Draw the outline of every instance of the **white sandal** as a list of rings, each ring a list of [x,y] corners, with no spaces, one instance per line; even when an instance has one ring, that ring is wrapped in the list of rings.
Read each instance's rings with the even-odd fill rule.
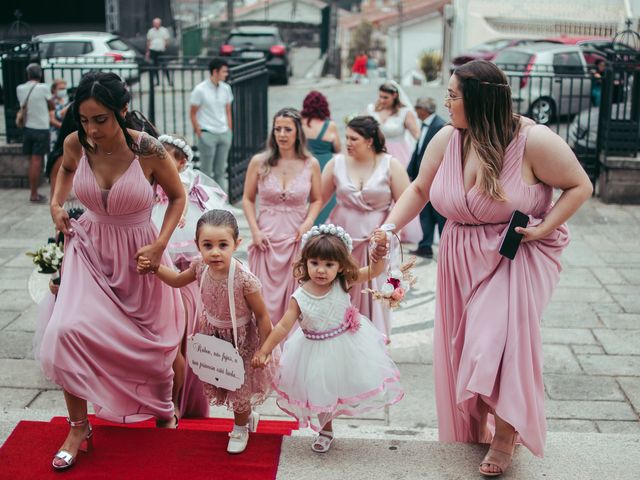
[[[315,440],[311,447],[314,452],[321,453],[325,453],[329,450],[334,439],[334,436],[332,431],[321,430]]]

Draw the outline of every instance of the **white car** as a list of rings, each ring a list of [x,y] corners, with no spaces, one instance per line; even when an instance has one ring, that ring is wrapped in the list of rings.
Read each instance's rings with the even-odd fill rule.
[[[70,88],[76,87],[82,75],[91,70],[111,71],[116,73],[127,82],[135,82],[139,77],[139,64],[145,58],[116,35],[104,32],[70,32],[66,33],[45,34],[36,36],[32,39],[39,43],[39,48],[45,83],[51,83],[54,78],[63,78],[67,81]]]
[[[509,78],[514,106],[514,111],[530,117],[540,124],[548,124],[558,117],[576,114],[590,105],[591,101],[590,97],[592,82],[592,77],[581,49],[577,46],[549,43],[533,43],[502,50],[493,60],[505,73]]]

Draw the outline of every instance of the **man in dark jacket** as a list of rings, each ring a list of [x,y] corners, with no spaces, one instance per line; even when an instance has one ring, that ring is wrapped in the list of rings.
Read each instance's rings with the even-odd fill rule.
[[[417,177],[422,159],[427,146],[430,141],[437,132],[445,125],[445,121],[441,117],[436,114],[436,102],[431,98],[419,98],[416,103],[415,109],[418,116],[421,121],[421,133],[407,169],[410,178],[413,180]],[[433,253],[432,246],[434,235],[436,225],[437,225],[441,236],[446,219],[437,212],[429,202],[420,213],[420,218],[423,234],[423,238],[419,243],[417,249],[411,252],[412,254],[427,258],[433,258]]]

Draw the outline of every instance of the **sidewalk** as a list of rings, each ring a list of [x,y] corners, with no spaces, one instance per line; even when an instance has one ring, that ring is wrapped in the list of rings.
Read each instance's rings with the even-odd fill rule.
[[[640,206],[605,205],[593,198],[570,222],[572,241],[564,256],[565,269],[543,321],[546,404],[550,432],[545,460],[538,460],[522,447],[507,478],[588,479],[604,476],[614,479],[636,478],[640,467],[640,282]],[[420,283],[403,308],[396,311],[391,346],[392,355],[399,364],[407,397],[387,411],[359,419],[345,419],[337,422],[338,437],[330,453],[320,457],[309,450],[310,432],[300,432],[284,441],[279,478],[408,478],[478,478],[475,472],[485,449],[477,446],[438,443],[431,361],[436,263],[421,260],[415,271]],[[0,441],[4,441],[19,419],[46,419],[66,412],[60,390],[42,378],[33,358],[31,344],[38,310],[30,299],[25,285],[34,267],[23,253],[41,246],[53,232],[47,206],[28,205],[26,190],[0,190],[0,395]],[[260,411],[269,418],[285,418],[271,399]],[[244,260],[250,237],[245,221],[241,219],[241,235],[246,237],[238,257]],[[214,409],[213,415],[228,416],[227,412]]]

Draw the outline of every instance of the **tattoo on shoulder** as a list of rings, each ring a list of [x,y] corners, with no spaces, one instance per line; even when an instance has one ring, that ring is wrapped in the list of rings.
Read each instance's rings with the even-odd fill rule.
[[[167,157],[167,153],[162,144],[155,138],[144,134],[140,142],[140,153],[145,156],[155,156],[159,157],[163,159]]]

